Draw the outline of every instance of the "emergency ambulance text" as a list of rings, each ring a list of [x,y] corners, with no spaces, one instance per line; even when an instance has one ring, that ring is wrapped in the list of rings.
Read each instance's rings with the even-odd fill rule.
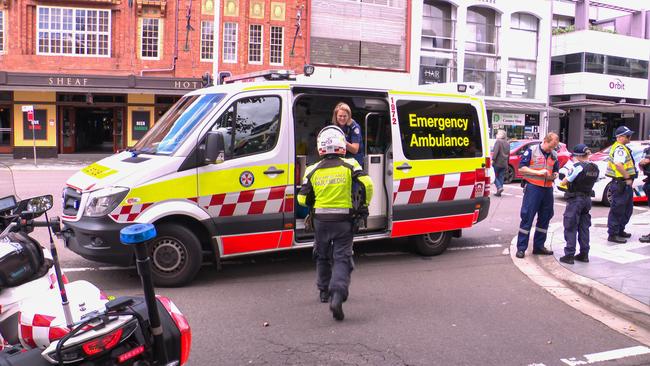
[[[436,128],[442,131],[449,128],[460,129],[467,131],[469,120],[468,118],[442,118],[424,117],[420,117],[413,113],[409,113],[409,127],[421,127]]]

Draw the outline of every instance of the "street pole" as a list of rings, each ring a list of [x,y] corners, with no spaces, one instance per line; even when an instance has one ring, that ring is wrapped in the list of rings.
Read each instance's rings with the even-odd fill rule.
[[[36,154],[35,135],[35,120],[32,119],[32,121],[30,121],[32,128],[33,146],[33,159],[35,167],[37,167],[36,158]]]

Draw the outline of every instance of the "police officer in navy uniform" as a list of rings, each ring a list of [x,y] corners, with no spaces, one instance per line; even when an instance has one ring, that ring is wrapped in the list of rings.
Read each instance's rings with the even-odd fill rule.
[[[644,149],[643,156],[639,163],[639,166],[642,170],[645,176],[643,190],[647,199],[648,199],[648,204],[650,208],[650,145]],[[650,243],[650,233],[642,236],[639,240],[644,243]]]
[[[540,144],[535,144],[524,152],[519,165],[519,169],[525,182],[524,195],[520,213],[521,219],[517,241],[516,258],[524,258],[528,244],[530,233],[535,215],[537,215],[532,254],[537,255],[552,255],[553,251],[546,249],[544,245],[546,240],[549,223],[554,213],[553,208],[553,181],[558,176],[559,165],[556,149],[559,143],[559,136],[553,132],[549,132]]]
[[[348,299],[351,274],[353,267],[353,222],[356,214],[363,211],[367,216],[367,209],[373,194],[373,183],[355,159],[342,158],[346,153],[346,141],[342,130],[338,126],[331,125],[322,129],[317,138],[318,152],[322,159],[306,168],[302,186],[297,198],[299,205],[314,207],[315,252],[317,272],[317,286],[320,291],[320,302],[330,302],[330,309],[335,319],[339,321],[344,319],[342,304]],[[361,202],[357,202],[357,207],[354,206],[352,191],[353,181],[361,188]]]
[[[353,119],[351,109],[346,103],[340,102],[335,106],[332,117],[332,124],[333,124],[341,128],[345,136],[346,142],[346,158],[354,158],[363,168],[364,164],[364,148],[360,125]]]
[[[629,221],[633,211],[633,193],[632,184],[638,173],[636,169],[634,159],[631,151],[626,145],[630,142],[630,138],[633,133],[630,129],[625,126],[620,126],[615,130],[616,140],[610,149],[608,164],[605,176],[612,178],[611,184],[609,184],[612,199],[608,217],[608,241],[618,243],[627,243],[626,238],[632,237],[630,233],[625,232],[625,227]]]
[[[589,250],[589,229],[591,225],[591,217],[590,213],[591,205],[591,198],[593,186],[598,179],[599,173],[598,167],[588,159],[591,152],[585,144],[579,144],[574,147],[572,154],[575,160],[573,169],[568,176],[564,178],[562,184],[568,186],[566,197],[567,197],[567,202],[563,220],[564,228],[564,236],[566,243],[564,250],[565,255],[559,258],[562,263],[574,264],[574,260],[585,262],[589,262],[588,256]],[[576,256],[576,234],[580,248],[580,252]]]

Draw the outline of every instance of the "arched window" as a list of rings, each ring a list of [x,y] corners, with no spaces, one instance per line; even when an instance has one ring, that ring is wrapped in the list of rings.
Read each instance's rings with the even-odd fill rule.
[[[467,32],[465,62],[463,80],[467,82],[476,82],[483,85],[483,90],[482,94],[488,96],[500,96],[500,60],[498,56],[498,39],[500,23],[500,14],[490,8],[476,6],[468,7],[467,14]]]
[[[420,64],[420,78],[419,83],[424,84],[456,81],[456,45],[455,41],[456,33],[456,8],[450,3],[443,0],[425,0],[423,6]]]
[[[510,38],[510,43],[517,45],[517,51],[512,58],[508,59],[508,74],[506,88],[506,96],[514,98],[534,98],[535,94],[538,47],[538,39],[539,19],[532,15],[523,13],[515,13],[511,15]]]

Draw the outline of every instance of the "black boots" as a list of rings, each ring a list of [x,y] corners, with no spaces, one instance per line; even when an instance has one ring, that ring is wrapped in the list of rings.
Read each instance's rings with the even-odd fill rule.
[[[559,258],[559,260],[560,262],[568,264],[574,264],[574,256],[570,255],[566,255]]]
[[[321,303],[327,303],[329,300],[330,296],[329,291],[325,290],[320,290],[319,298]]]
[[[574,258],[576,261],[585,262],[583,263],[588,263],[589,261],[588,254],[584,253],[582,253],[575,255]]]
[[[607,239],[607,241],[622,244],[627,242],[627,240],[626,239],[617,235],[609,235]]]
[[[342,321],[344,318],[344,314],[342,308],[343,299],[341,294],[338,292],[334,292],[331,297],[330,302],[330,309],[333,315],[333,318],[338,321]]]

